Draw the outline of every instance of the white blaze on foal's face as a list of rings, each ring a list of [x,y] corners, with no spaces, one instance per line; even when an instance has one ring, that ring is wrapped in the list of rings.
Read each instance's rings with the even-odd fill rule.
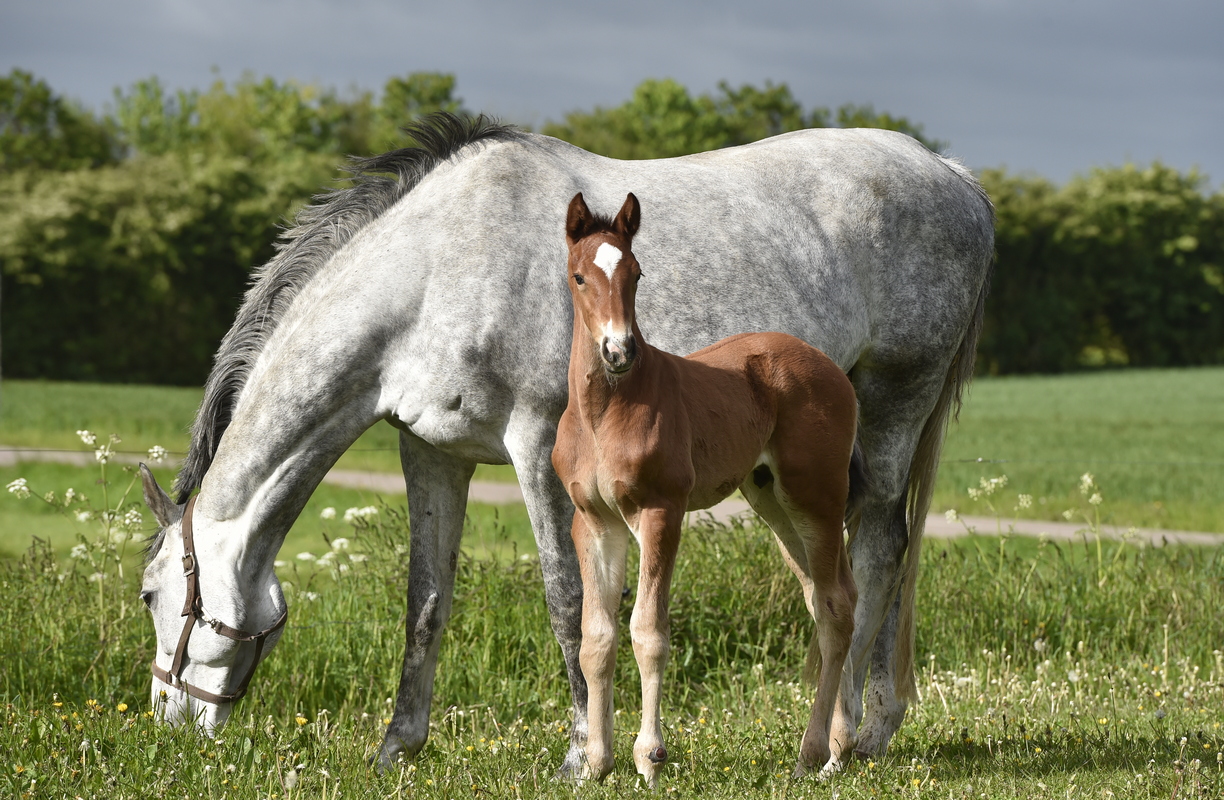
[[[605,273],[611,282],[615,271],[623,256],[622,251],[616,247],[606,242],[601,244],[597,250],[593,260],[595,265],[601,268]]]

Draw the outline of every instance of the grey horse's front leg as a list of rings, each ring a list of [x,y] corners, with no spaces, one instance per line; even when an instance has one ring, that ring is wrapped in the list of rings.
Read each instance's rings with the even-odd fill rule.
[[[588,728],[587,708],[588,702],[587,686],[580,664],[583,595],[580,569],[570,531],[574,508],[551,463],[551,452],[555,437],[555,428],[538,423],[511,426],[508,444],[535,534],[545,586],[545,594],[552,627],[563,653],[571,689],[574,721],[567,753],[557,776],[566,779],[578,777],[583,764]]]
[[[409,573],[405,655],[395,708],[377,759],[378,768],[387,770],[402,756],[413,757],[422,749],[428,736],[428,719],[442,631],[450,614],[459,548],[466,508],[468,488],[475,464],[450,456],[411,434],[400,433],[400,451],[405,477],[410,516],[411,543]]]

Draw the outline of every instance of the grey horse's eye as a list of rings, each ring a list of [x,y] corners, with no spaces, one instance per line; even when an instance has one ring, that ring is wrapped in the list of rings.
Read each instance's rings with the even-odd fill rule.
[[[140,599],[147,607],[151,608],[151,604],[153,596],[153,593],[149,591],[142,591],[140,595]]]

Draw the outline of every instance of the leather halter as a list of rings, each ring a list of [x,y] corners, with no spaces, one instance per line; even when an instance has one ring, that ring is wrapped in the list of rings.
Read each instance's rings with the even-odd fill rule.
[[[192,515],[198,494],[189,499],[184,512],[181,526],[184,554],[182,560],[187,585],[186,598],[182,616],[186,618],[170,670],[164,670],[153,661],[152,674],[163,682],[196,698],[214,704],[237,701],[244,696],[258,664],[266,638],[283,627],[287,619],[287,606],[269,628],[253,633],[233,628],[216,619],[208,617],[203,610],[192,528]],[[254,642],[256,646],[255,654],[244,676],[234,691],[227,694],[214,694],[182,680],[189,639],[197,621],[203,622],[218,634],[239,642]]]

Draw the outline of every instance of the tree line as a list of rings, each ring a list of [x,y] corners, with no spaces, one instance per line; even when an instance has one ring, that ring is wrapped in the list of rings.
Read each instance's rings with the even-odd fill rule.
[[[4,374],[8,376],[199,385],[207,373],[217,344],[232,320],[252,268],[271,257],[279,229],[315,193],[344,179],[337,169],[347,155],[366,155],[409,144],[400,126],[436,110],[467,113],[450,74],[420,73],[389,79],[380,95],[361,91],[344,96],[314,86],[250,77],[198,91],[168,91],[155,77],[118,92],[105,114],[88,112],[28,72],[16,70],[0,80],[0,324]],[[993,373],[1052,372],[1117,365],[1160,366],[1224,363],[1224,194],[1208,194],[1204,177],[1155,164],[1093,170],[1059,186],[1040,178],[987,169],[980,176],[998,209],[997,261],[979,358],[980,369]],[[788,131],[816,127],[879,127],[907,132],[935,151],[947,147],[916,123],[860,104],[805,110],[784,84],[730,86],[696,96],[672,80],[647,80],[620,106],[573,112],[540,131],[617,159],[668,157],[741,144]]]

